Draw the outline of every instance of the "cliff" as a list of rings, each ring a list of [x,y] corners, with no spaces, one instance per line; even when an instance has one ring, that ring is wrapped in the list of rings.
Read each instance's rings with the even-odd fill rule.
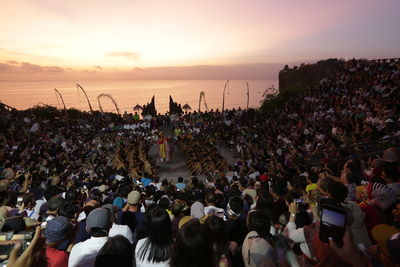
[[[259,115],[264,116],[269,113],[277,112],[276,108],[282,106],[288,99],[313,87],[318,85],[322,79],[340,71],[344,68],[344,61],[336,59],[329,59],[316,62],[315,64],[302,64],[298,67],[289,68],[287,65],[279,72],[279,94],[266,94],[264,99],[261,103]]]
[[[304,89],[312,87],[319,84],[320,80],[326,77],[330,74],[341,70],[344,66],[344,62],[340,60],[336,59],[329,59],[320,61],[314,64],[301,64],[298,68],[297,66],[290,68],[286,65],[279,73],[279,88],[280,92],[282,92],[293,87],[303,87]]]

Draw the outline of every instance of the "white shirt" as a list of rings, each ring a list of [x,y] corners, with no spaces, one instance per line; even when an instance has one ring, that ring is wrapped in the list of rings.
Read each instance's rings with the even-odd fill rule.
[[[300,243],[300,248],[303,253],[308,257],[311,258],[311,254],[308,246],[306,242],[306,238],[305,237],[303,228],[296,229],[298,228],[294,222],[288,222],[287,226],[286,227],[288,231],[288,238],[292,240],[292,241],[296,243]]]
[[[47,202],[46,201],[44,197],[36,201],[36,204],[34,208],[35,212],[34,217],[31,218],[37,220],[39,218],[40,210],[43,204]]]
[[[204,213],[206,216],[209,215],[216,215],[220,217],[222,216],[223,218],[224,214],[224,210],[222,208],[218,208],[214,206],[208,206],[204,207]]]
[[[47,216],[43,222],[41,224],[42,229],[46,228],[48,222],[54,218],[56,217],[54,215],[50,215],[48,216]]]
[[[103,246],[108,240],[108,237],[92,237],[85,241],[76,244],[72,249],[69,258],[68,267],[78,267],[80,266],[85,267],[91,267],[95,266],[95,261],[97,254]]]
[[[119,235],[121,235],[128,239],[131,244],[133,244],[134,240],[133,239],[133,234],[131,229],[126,225],[120,225],[113,223],[112,227],[109,232],[109,237],[113,237]]]
[[[144,238],[139,240],[136,246],[135,251],[136,267],[169,267],[170,265],[169,260],[168,260],[164,262],[152,263],[146,260],[149,255],[149,249],[146,251],[145,256],[143,260],[140,260],[139,253],[138,255],[139,250],[143,247],[148,238]]]

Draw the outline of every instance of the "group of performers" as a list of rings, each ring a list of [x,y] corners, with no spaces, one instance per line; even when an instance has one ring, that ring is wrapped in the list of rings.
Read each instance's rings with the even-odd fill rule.
[[[157,168],[152,165],[148,157],[148,153],[149,149],[148,144],[143,140],[139,140],[138,143],[139,145],[135,146],[131,144],[121,144],[117,146],[114,156],[113,161],[113,168],[117,170],[121,169],[129,172],[131,178],[138,179],[142,178],[146,174],[152,176],[158,173]]]
[[[189,172],[193,175],[200,175],[202,174],[207,175],[215,172],[219,170],[224,170],[227,166],[227,162],[221,155],[216,147],[212,145],[208,142],[202,142],[198,140],[194,140],[190,134],[185,136],[180,136],[177,141],[177,145],[180,149],[185,155],[186,160],[186,164]]]
[[[227,163],[216,147],[208,140],[196,139],[191,133],[183,134],[175,129],[174,133],[175,137],[170,137],[161,132],[158,133],[157,143],[160,161],[163,162],[169,162],[173,154],[174,144],[184,153],[188,171],[193,175],[200,175],[202,174],[207,175],[212,174],[219,170],[225,170],[227,167]]]

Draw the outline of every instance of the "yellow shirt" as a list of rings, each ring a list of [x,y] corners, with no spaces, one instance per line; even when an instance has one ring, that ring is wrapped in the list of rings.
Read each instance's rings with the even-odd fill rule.
[[[317,188],[317,184],[315,183],[313,183],[306,186],[306,192],[308,193],[310,191],[318,189]]]

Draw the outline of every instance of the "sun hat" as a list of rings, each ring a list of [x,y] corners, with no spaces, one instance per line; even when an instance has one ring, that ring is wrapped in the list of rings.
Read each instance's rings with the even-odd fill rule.
[[[129,203],[127,204],[136,205],[139,203],[140,197],[141,196],[139,192],[135,190],[133,191],[131,191],[128,195],[127,201]]]

